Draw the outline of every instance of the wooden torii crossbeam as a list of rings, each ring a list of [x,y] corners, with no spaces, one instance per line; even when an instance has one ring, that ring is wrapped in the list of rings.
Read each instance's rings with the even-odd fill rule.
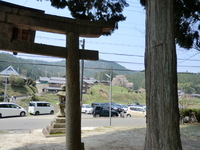
[[[66,113],[66,150],[81,150],[81,115],[80,104],[79,63],[79,59],[92,60],[98,60],[98,51],[79,50],[79,37],[100,37],[102,34],[110,32],[114,28],[115,22],[96,21],[94,22],[90,21],[78,20],[69,18],[50,15],[45,14],[44,11],[39,10],[20,6],[5,2],[0,1],[0,50],[10,51],[16,53],[20,52],[24,53],[33,54],[66,58]],[[66,36],[66,48],[41,44],[34,43],[35,35],[35,31],[41,31],[54,33],[65,34]]]

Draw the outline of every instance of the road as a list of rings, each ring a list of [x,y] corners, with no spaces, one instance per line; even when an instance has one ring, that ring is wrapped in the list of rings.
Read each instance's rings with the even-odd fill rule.
[[[40,115],[36,116],[32,115],[27,115],[29,116],[21,117],[13,117],[1,118],[0,121],[0,131],[6,131],[13,132],[17,133],[17,132],[21,133],[25,132],[29,132],[34,129],[40,129],[44,128],[48,125],[49,125],[51,121],[53,121],[56,116],[57,115]],[[82,127],[89,127],[106,126],[110,126],[110,118],[108,117],[93,118],[93,116],[89,114],[82,114],[82,118],[81,121]],[[134,125],[145,125],[146,119],[144,118],[123,118],[117,117],[115,118],[111,118],[111,126],[115,126]]]

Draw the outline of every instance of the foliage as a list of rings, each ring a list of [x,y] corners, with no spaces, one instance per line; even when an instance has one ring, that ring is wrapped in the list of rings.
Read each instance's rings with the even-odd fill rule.
[[[4,100],[4,96],[0,96],[0,102],[3,102]]]
[[[15,84],[13,85],[18,86],[23,86],[24,84],[24,79],[20,77],[17,77],[15,81]]]
[[[22,77],[16,76],[12,74],[9,76],[9,83],[13,86],[23,86],[24,84],[24,79]]]
[[[115,86],[119,86],[124,87],[130,89],[134,88],[133,87],[133,83],[129,82],[124,75],[118,75],[114,77],[112,81],[112,85]]]
[[[178,89],[181,89],[183,92],[188,93],[196,93],[195,89],[195,85],[193,83],[189,82],[185,83],[178,83]]]
[[[110,81],[110,80],[105,74],[111,75],[111,71],[100,71],[102,72],[98,72],[94,74],[94,78],[100,81],[104,81],[102,80],[106,81]],[[115,76],[117,74],[114,72],[113,71],[112,76]]]
[[[38,92],[37,88],[31,85],[28,87],[34,92],[32,93],[37,93]]]
[[[31,99],[31,101],[45,101],[48,100],[44,97],[40,97],[40,96],[33,95]]]
[[[175,0],[175,10],[174,8],[175,14],[175,40],[176,42],[179,46],[187,49],[194,48],[198,50],[200,50],[200,24],[198,24],[198,23],[200,19],[200,1],[198,0]],[[146,5],[146,0],[140,0],[141,5],[144,6]]]
[[[178,87],[181,91],[182,90],[187,93],[200,93],[200,74],[188,73],[178,73]]]
[[[200,74],[190,73],[178,73],[178,88],[179,90],[183,90],[184,92],[189,94],[196,93],[200,93]],[[133,82],[134,86],[134,90],[137,90],[141,88],[145,89],[145,77],[144,72],[139,72],[137,73],[126,75],[126,77],[129,82]]]
[[[35,93],[34,92],[30,87],[30,86],[25,85],[24,87],[26,88],[27,92],[26,94],[30,95],[34,95]]]
[[[141,88],[145,88],[145,76],[144,72],[137,72],[139,73],[129,74],[131,75],[126,75],[126,77],[129,82],[133,82],[134,86],[133,89],[136,90],[140,89]]]
[[[116,21],[115,25],[115,29],[118,29],[118,23],[119,21],[123,21],[127,18],[123,16],[122,12],[124,8],[129,6],[127,2],[126,4],[126,0],[111,1],[101,0],[89,0],[91,1],[85,0],[61,0],[63,1],[57,0],[51,0],[51,5],[57,8],[63,8],[68,7],[69,11],[70,10],[72,17],[76,18],[74,19],[79,19],[93,21],[107,21],[111,20]],[[111,33],[105,33],[106,35],[112,33],[112,30]]]
[[[175,7],[175,27],[176,43],[178,43],[180,47],[186,48],[187,49],[194,48],[198,48],[200,51],[200,36],[199,32],[200,28],[200,24],[198,23],[200,20],[200,1],[198,0],[189,0],[191,1],[185,0],[176,0]]]
[[[31,78],[26,78],[26,85],[30,86],[31,85],[33,84],[34,80]]]
[[[196,119],[197,119],[199,123],[200,121],[200,109],[185,109],[183,113],[183,116],[190,116],[190,112],[195,112]]]
[[[5,80],[5,78],[4,77],[0,77],[0,84],[3,84]]]

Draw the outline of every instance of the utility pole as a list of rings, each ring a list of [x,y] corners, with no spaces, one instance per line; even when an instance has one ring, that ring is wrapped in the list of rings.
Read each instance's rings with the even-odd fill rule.
[[[111,66],[110,74],[111,75],[105,74],[110,80],[110,92],[109,99],[110,103],[109,110],[110,124],[111,127],[111,116],[112,118],[111,114],[112,100],[112,76],[113,72],[112,74],[113,70]]]
[[[84,67],[84,60],[81,60],[81,69],[80,74],[81,72],[80,79],[80,96],[81,106],[82,104],[82,93],[83,85],[83,81]],[[83,42],[81,46],[82,46],[82,50],[86,49],[85,48],[85,39],[83,39],[83,41],[81,42]]]
[[[5,85],[4,98],[4,103],[6,101],[7,95],[6,97],[7,85],[7,69],[6,71],[6,76]]]

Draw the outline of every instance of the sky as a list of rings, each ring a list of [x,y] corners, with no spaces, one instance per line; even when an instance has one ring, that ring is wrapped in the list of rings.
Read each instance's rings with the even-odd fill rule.
[[[119,23],[119,28],[110,36],[102,36],[98,38],[80,38],[80,50],[83,39],[85,40],[85,49],[91,50],[95,50],[99,51],[99,58],[108,61],[114,61],[128,69],[132,70],[141,71],[145,69],[144,66],[145,39],[145,12],[144,8],[140,5],[139,0],[128,0],[129,7],[125,8],[123,14],[127,17],[125,21]],[[199,60],[200,52],[193,49],[189,50],[183,49],[177,46],[177,72],[183,72],[200,73],[200,67]],[[44,1],[30,0],[1,0],[3,1],[12,3],[27,7],[43,10],[45,11],[45,14],[50,14],[54,15],[67,17],[71,18],[70,13],[67,8],[63,9],[59,9],[52,7],[50,1],[42,0]],[[65,47],[66,40],[65,35],[55,34],[36,31],[35,43],[40,43],[52,45]],[[53,58],[53,57],[30,55],[28,54],[18,53],[17,57],[28,59],[38,59],[48,61],[58,61],[64,59]],[[0,52],[5,52],[4,50]]]

